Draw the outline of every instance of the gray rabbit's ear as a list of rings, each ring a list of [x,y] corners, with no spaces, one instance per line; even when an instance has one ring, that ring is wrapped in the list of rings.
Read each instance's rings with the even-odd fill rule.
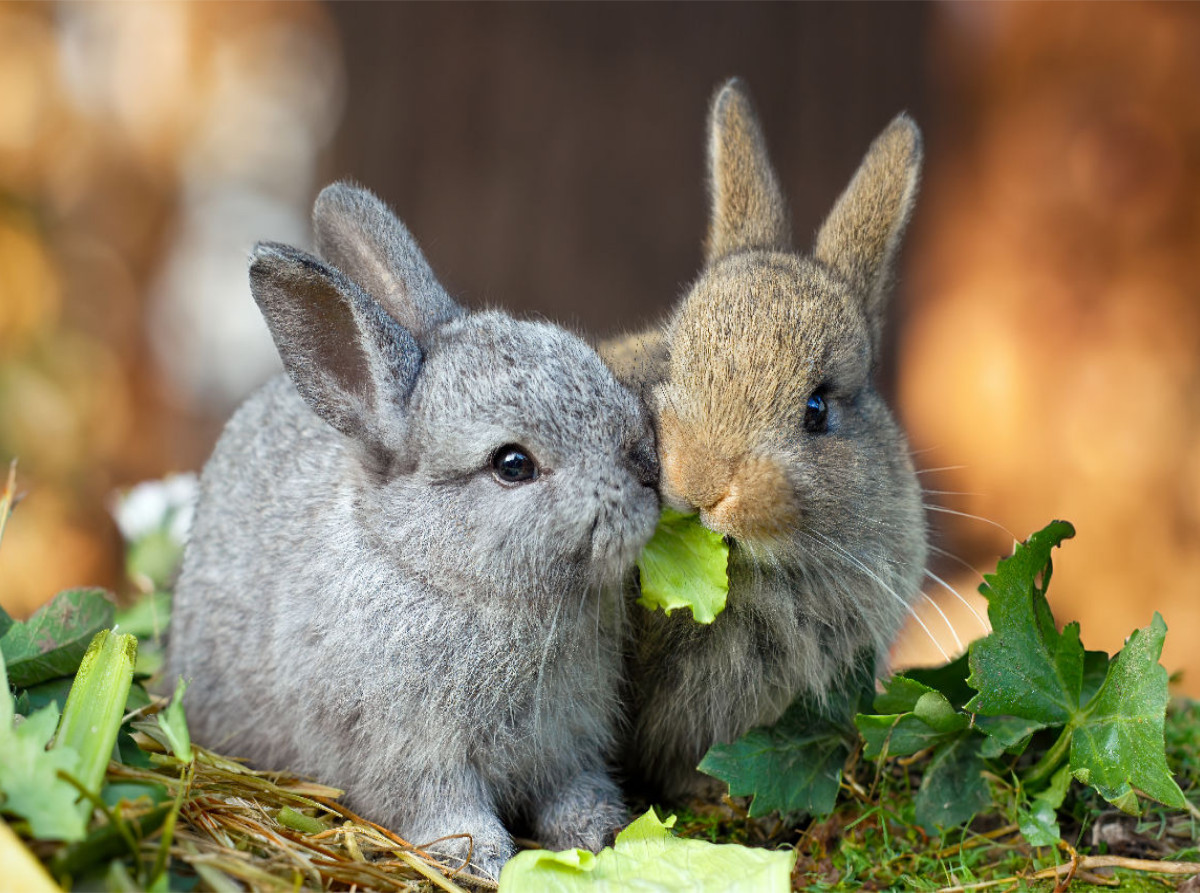
[[[382,449],[402,435],[404,411],[420,368],[423,353],[412,335],[348,277],[304,252],[276,243],[261,243],[255,246],[249,271],[252,293],[263,313],[287,371],[301,396],[319,416],[339,431],[375,449]]]
[[[916,200],[922,159],[921,133],[911,118],[902,113],[896,117],[872,144],[854,176],[819,231],[813,256],[847,280],[864,295],[866,313],[878,344],[882,333],[887,298],[898,248]]]
[[[710,113],[708,154],[709,158],[710,222],[705,248],[706,262],[711,263],[727,255],[750,249],[791,250],[791,236],[786,203],[768,156],[763,133],[744,83],[735,77],[727,82],[714,95]]]
[[[419,338],[437,326],[465,312],[443,289],[407,228],[378,197],[366,190],[348,183],[335,183],[322,190],[314,205],[313,221],[317,250],[324,259],[341,270],[378,301],[394,319]]]

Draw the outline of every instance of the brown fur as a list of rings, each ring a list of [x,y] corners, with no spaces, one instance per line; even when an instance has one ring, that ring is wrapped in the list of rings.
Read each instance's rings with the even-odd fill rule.
[[[900,115],[877,140],[823,227],[811,259],[792,250],[786,209],[748,94],[736,79],[719,90],[712,104],[709,145],[711,214],[705,268],[664,329],[637,336],[636,344],[662,344],[635,363],[626,362],[628,340],[600,347],[620,377],[643,393],[657,420],[664,500],[681,511],[698,511],[702,522],[731,541],[729,607],[708,627],[685,616],[635,611],[636,637],[631,675],[633,734],[628,751],[630,769],[670,798],[694,791],[698,778],[693,769],[710,745],[774,721],[798,693],[828,691],[863,647],[883,655],[919,589],[927,547],[919,491],[903,436],[872,383],[895,253],[915,197],[920,161],[920,134],[908,118]],[[829,407],[829,430],[816,433],[805,428],[806,403],[820,393]]]

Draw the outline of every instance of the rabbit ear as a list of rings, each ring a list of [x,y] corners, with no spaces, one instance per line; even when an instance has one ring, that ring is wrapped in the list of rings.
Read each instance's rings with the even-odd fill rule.
[[[347,183],[335,183],[322,190],[314,205],[313,220],[317,249],[321,256],[344,272],[380,303],[394,319],[419,338],[435,327],[465,312],[443,289],[407,228],[378,197],[366,190]]]
[[[791,250],[791,237],[787,208],[775,173],[769,159],[763,134],[744,83],[735,77],[726,82],[715,95],[711,107],[709,127],[709,180],[711,211],[705,251],[708,264],[735,252],[751,249]]]
[[[374,448],[384,448],[402,434],[403,413],[421,364],[422,353],[413,336],[345,275],[300,250],[274,243],[261,243],[255,246],[249,271],[252,293],[263,313],[287,371],[301,396],[319,416],[339,431]]]
[[[911,118],[901,112],[872,144],[853,178],[819,231],[814,250],[814,257],[837,272],[863,293],[865,308],[877,344],[882,332],[886,300],[899,243],[915,203],[922,159],[921,133]]]

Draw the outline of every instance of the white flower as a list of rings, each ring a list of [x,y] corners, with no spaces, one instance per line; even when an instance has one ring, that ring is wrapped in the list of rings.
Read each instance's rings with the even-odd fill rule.
[[[172,539],[182,545],[191,526],[198,490],[198,479],[195,473],[189,472],[169,475],[161,480],[139,483],[124,493],[116,493],[110,508],[124,539],[128,542],[133,542],[155,531],[165,530]]]

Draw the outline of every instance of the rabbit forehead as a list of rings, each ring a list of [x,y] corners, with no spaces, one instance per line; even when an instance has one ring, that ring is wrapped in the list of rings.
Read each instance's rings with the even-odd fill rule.
[[[492,449],[509,440],[535,451],[542,462],[565,463],[583,453],[610,452],[648,433],[648,425],[634,396],[619,385],[594,351],[575,335],[549,324],[516,320],[500,312],[484,312],[456,321],[442,329],[429,345],[422,374],[413,398],[415,419],[428,433],[449,432],[463,448]]]
[[[838,393],[854,394],[868,382],[872,363],[870,335],[864,315],[850,290],[815,263],[791,254],[752,252],[732,256],[710,267],[696,284],[671,325],[671,362],[668,386],[676,399],[711,402],[711,411],[759,417],[765,426],[778,426],[781,412],[802,411],[810,394],[821,386]]]

